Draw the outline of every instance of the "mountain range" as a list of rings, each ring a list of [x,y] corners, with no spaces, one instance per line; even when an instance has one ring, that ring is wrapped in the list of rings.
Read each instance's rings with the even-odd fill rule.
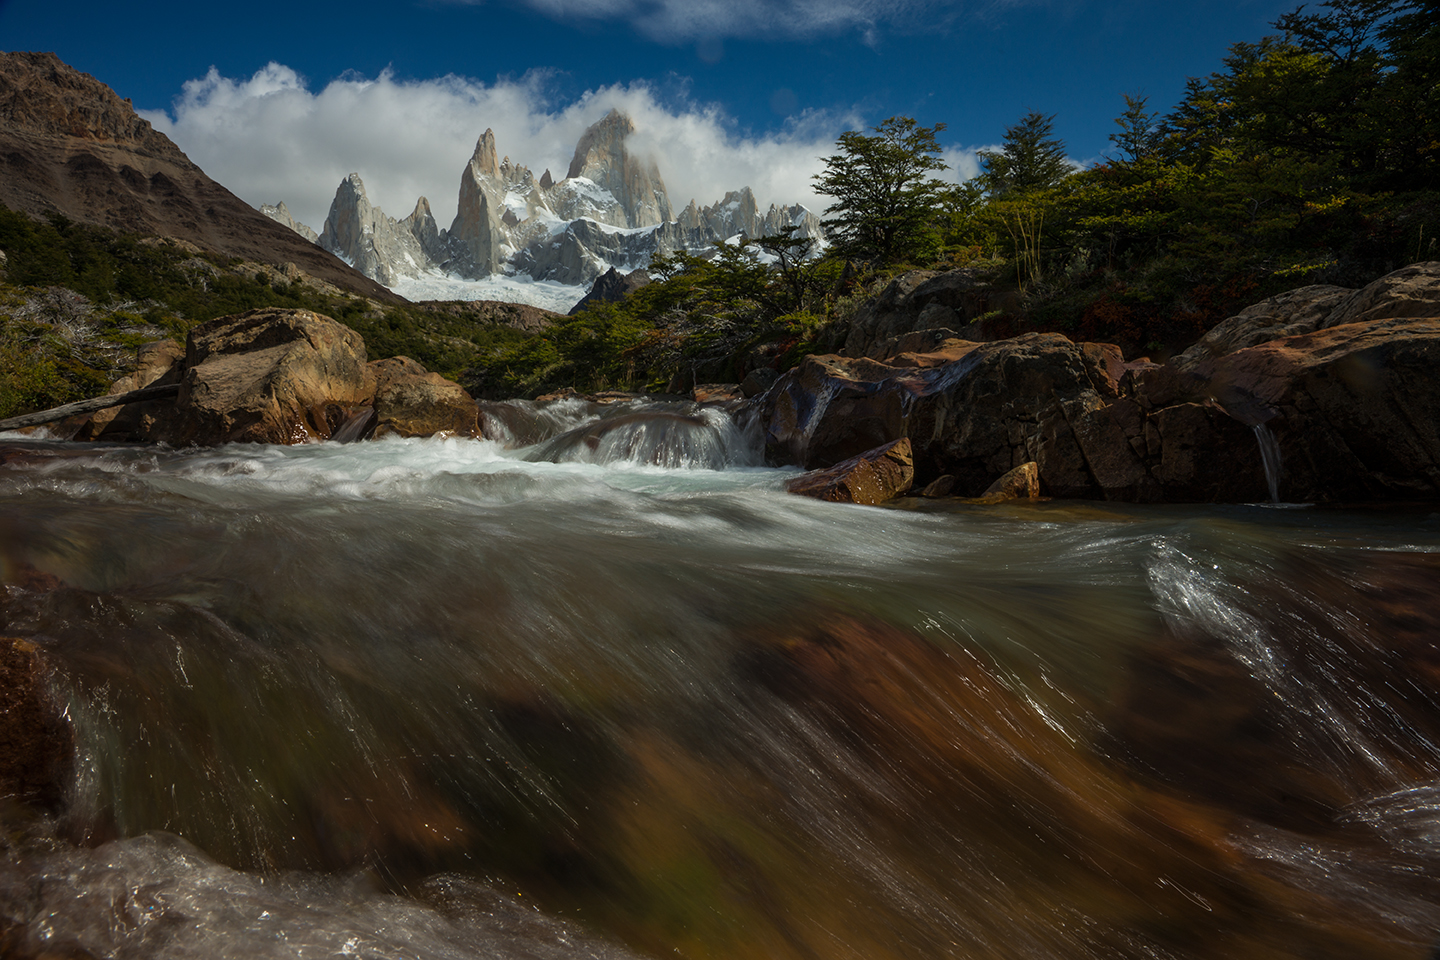
[[[457,213],[448,229],[439,229],[427,199],[422,195],[409,215],[397,221],[369,202],[360,175],[352,173],[341,182],[320,233],[294,220],[283,202],[260,207],[261,212],[312,241],[385,286],[395,287],[406,279],[439,274],[466,281],[509,275],[575,286],[587,285],[612,268],[625,272],[647,266],[653,256],[684,250],[701,253],[718,242],[742,235],[757,238],[794,225],[800,237],[823,239],[821,221],[803,205],[771,206],[763,214],[750,187],[729,192],[719,201],[702,208],[693,200],[676,214],[656,163],[630,153],[626,140],[636,130],[632,119],[613,110],[581,135],[565,178],[556,182],[548,169],[537,179],[530,169],[499,156],[493,130],[484,131],[460,177]]]

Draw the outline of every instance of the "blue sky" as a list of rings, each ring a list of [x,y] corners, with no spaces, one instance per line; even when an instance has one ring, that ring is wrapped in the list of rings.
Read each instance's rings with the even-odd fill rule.
[[[1147,94],[1153,108],[1171,107],[1188,77],[1215,71],[1230,44],[1266,35],[1274,18],[1296,5],[1288,0],[1190,0],[1181,4],[1134,0],[688,0],[410,0],[334,2],[264,0],[238,5],[151,0],[138,4],[69,0],[0,0],[0,47],[11,50],[49,50],[125,95],[213,176],[254,204],[285,199],[301,218],[318,227],[339,178],[360,171],[372,198],[398,218],[425,192],[443,225],[449,221],[460,170],[482,129],[494,127],[502,154],[561,175],[579,131],[613,105],[632,111],[658,155],[675,201],[714,202],[726,190],[750,183],[763,201],[817,203],[807,181],[840,131],[901,114],[946,126],[947,156],[963,174],[974,169],[974,149],[999,143],[1005,128],[1031,109],[1055,115],[1055,129],[1077,161],[1095,161],[1107,150],[1124,92]]]

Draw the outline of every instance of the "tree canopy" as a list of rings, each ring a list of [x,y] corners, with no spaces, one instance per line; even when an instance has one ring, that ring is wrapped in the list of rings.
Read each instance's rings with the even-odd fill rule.
[[[1005,130],[1003,147],[1000,151],[978,151],[982,170],[981,181],[992,196],[1024,193],[1057,185],[1075,169],[1065,156],[1065,144],[1053,134],[1054,115],[1046,116],[1031,110],[1018,123]]]
[[[923,127],[910,117],[893,117],[872,129],[871,135],[849,130],[837,139],[838,154],[823,158],[826,170],[813,178],[819,192],[836,199],[825,211],[824,226],[838,254],[883,265],[910,260],[939,245],[936,218],[949,186],[929,174],[946,168],[936,136],[946,125]]]

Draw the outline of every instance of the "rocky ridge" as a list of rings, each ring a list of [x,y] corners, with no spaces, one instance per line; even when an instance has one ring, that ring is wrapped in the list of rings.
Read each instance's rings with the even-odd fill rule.
[[[131,104],[95,78],[70,67],[52,53],[0,52],[0,205],[37,217],[58,214],[72,220],[132,233],[151,234],[192,243],[205,250],[285,269],[287,264],[309,276],[381,302],[399,302],[397,295],[253,208],[208,177],[174,143],[136,114]]]
[[[470,280],[511,273],[572,285],[589,284],[612,267],[626,273],[646,267],[652,257],[682,250],[700,251],[740,235],[758,237],[795,226],[800,236],[818,239],[824,235],[818,218],[803,206],[771,206],[762,213],[750,187],[728,193],[718,202],[702,208],[693,200],[677,214],[673,209],[657,164],[630,153],[626,139],[636,131],[631,119],[614,110],[582,134],[564,179],[555,182],[547,169],[537,180],[530,169],[499,155],[493,130],[485,130],[461,174],[456,217],[447,229],[439,229],[423,196],[409,216],[397,222],[369,203],[360,177],[352,172],[340,185],[317,243],[370,277],[386,285],[435,271]],[[302,234],[315,232],[289,217],[282,204],[261,207],[262,213]]]

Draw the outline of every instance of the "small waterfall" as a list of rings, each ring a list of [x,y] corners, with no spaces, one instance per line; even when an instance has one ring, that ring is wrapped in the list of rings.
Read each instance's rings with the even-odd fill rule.
[[[1252,428],[1261,452],[1271,503],[1280,503],[1279,488],[1282,471],[1281,453],[1275,435],[1262,423],[1257,423]]]

